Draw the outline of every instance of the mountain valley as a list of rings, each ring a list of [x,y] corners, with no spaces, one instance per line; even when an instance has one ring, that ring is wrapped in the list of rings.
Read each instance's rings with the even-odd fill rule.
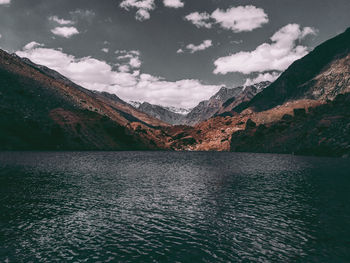
[[[262,82],[247,87],[229,88],[223,87],[207,101],[203,101],[191,110],[183,109],[169,108],[144,102],[125,102],[116,95],[107,93],[88,90],[74,83],[54,70],[35,64],[29,60],[0,51],[0,149],[5,150],[138,150],[241,151],[291,153],[311,155],[350,156],[349,120],[350,66],[350,28],[343,33],[317,47],[302,59],[295,61],[274,83]]]

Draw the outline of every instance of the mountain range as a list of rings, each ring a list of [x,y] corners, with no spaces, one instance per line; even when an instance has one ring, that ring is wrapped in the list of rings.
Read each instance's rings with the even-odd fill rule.
[[[113,94],[88,90],[74,83],[54,70],[0,50],[0,149],[5,150],[182,150],[271,152],[337,156],[350,156],[350,108],[350,28],[343,33],[317,47],[306,56],[296,61],[272,83],[264,82],[245,87],[231,88],[223,87],[207,101],[203,101],[191,110],[171,108],[147,103],[132,102],[128,103]]]
[[[226,114],[234,107],[240,104],[240,103],[248,101],[270,84],[272,84],[267,81],[245,87],[227,88],[223,87],[209,99],[201,102],[198,105],[192,109],[186,109],[170,107],[166,107],[158,105],[154,105],[146,102],[142,103],[133,101],[129,103],[135,107],[135,108],[149,115],[172,125],[186,125],[193,126],[214,116],[220,114]]]

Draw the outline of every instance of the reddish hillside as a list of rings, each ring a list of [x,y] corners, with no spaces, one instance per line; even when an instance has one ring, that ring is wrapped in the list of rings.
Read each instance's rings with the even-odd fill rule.
[[[99,149],[103,150],[118,149],[153,149],[166,148],[164,135],[157,127],[168,125],[139,111],[138,111],[119,99],[87,90],[71,82],[56,72],[41,66],[36,65],[20,58],[0,50],[0,90],[1,102],[0,109],[1,113],[0,117],[1,149]]]

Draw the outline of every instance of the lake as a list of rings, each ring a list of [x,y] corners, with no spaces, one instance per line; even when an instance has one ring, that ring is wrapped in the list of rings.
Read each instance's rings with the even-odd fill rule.
[[[320,158],[265,154],[184,152],[1,152],[0,157],[0,262],[350,262],[350,161],[345,159]]]

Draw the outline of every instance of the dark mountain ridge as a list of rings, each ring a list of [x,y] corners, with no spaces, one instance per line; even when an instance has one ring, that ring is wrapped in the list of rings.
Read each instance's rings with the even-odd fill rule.
[[[348,68],[350,59],[349,55],[350,47],[350,27],[345,32],[323,43],[317,47],[306,56],[296,61],[274,82],[267,88],[256,96],[250,101],[244,104],[237,106],[234,110],[239,113],[250,107],[256,111],[261,111],[273,108],[288,101],[305,98],[318,100],[319,99],[326,100],[335,98],[337,94],[349,92],[349,72]],[[334,85],[327,87],[319,85],[318,79],[323,74],[328,74],[328,83],[333,82]],[[335,61],[338,63],[343,59],[344,68],[337,71],[332,74],[332,68],[337,67],[331,63]],[[337,86],[341,82],[342,86]]]
[[[127,104],[122,102],[117,103],[116,99],[111,100],[104,94],[99,94],[82,88],[56,72],[45,67],[36,65],[27,59],[23,60],[16,55],[12,55],[0,50],[0,95],[1,99],[0,112],[0,119],[1,149],[29,149],[33,150],[46,149],[98,150],[135,149],[153,149],[166,148],[161,131],[153,128],[162,126],[166,124],[143,113],[136,110]],[[132,121],[125,116],[133,116]]]

